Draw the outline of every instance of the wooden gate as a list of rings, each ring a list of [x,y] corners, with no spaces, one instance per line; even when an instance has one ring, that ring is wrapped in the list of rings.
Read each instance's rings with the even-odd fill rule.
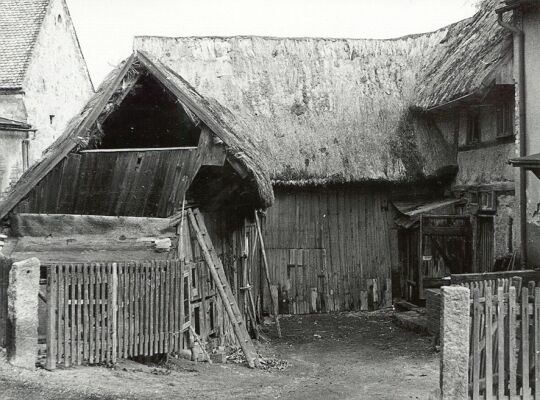
[[[160,261],[149,262],[90,263],[80,264],[57,264],[48,266],[47,295],[47,369],[54,369],[57,364],[69,365],[87,363],[115,363],[117,358],[123,358],[175,352],[183,348],[186,333],[190,323],[189,290],[189,273],[191,266],[179,261]]]
[[[471,399],[533,399],[540,399],[540,361],[540,288],[535,288],[535,282],[530,282],[528,287],[521,287],[521,278],[496,280],[492,281],[474,282],[467,285],[471,290],[471,301],[470,314],[471,322],[469,372],[469,391]]]
[[[426,278],[441,278],[453,274],[471,272],[471,257],[472,251],[471,247],[472,231],[469,216],[447,215],[421,215],[420,222],[419,230],[420,234],[418,268],[418,295],[419,299],[424,299],[423,286],[423,280]]]

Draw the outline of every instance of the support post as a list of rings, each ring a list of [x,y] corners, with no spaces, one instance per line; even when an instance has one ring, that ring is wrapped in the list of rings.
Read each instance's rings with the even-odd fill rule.
[[[441,399],[446,400],[468,400],[468,392],[469,350],[470,320],[470,292],[469,288],[454,286],[445,286],[441,288],[442,296],[441,321],[441,358],[440,381]]]
[[[58,342],[56,337],[57,315],[56,316],[57,308],[57,296],[58,284],[56,272],[56,266],[52,266],[48,268],[47,285],[47,325],[46,336],[47,356],[45,368],[50,371],[56,369],[57,351],[57,346]]]
[[[10,363],[14,366],[34,370],[38,353],[38,303],[40,268],[40,261],[36,258],[32,258],[20,262],[14,263],[9,274],[8,301],[7,356]]]

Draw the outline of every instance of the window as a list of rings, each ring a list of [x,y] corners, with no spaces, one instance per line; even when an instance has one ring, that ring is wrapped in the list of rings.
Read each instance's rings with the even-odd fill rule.
[[[467,121],[467,144],[477,143],[480,142],[481,136],[480,122],[480,118],[478,113],[472,112],[468,114]]]
[[[504,137],[513,135],[514,109],[512,103],[504,103],[497,106],[497,137]]]

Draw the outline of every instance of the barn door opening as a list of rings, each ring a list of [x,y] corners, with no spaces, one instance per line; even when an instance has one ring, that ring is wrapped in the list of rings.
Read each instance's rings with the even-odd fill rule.
[[[424,281],[437,279],[453,274],[472,272],[472,231],[469,217],[458,215],[420,215],[418,223],[408,229],[401,229],[399,237],[399,247],[401,266],[402,296],[409,301],[415,302],[424,301]]]

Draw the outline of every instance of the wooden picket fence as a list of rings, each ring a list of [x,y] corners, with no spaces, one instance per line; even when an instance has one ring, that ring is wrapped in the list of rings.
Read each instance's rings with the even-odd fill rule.
[[[521,278],[511,278],[463,284],[471,289],[471,302],[470,315],[471,321],[469,375],[469,390],[471,399],[540,399],[540,368],[536,368],[540,363],[540,287],[536,287],[534,281],[522,287]]]
[[[48,266],[47,289],[47,353],[46,368],[53,369],[60,364],[65,366],[100,363],[115,363],[118,358],[152,355],[179,351],[183,346],[184,335],[189,327],[189,272],[192,266],[176,261],[100,263],[70,264],[57,264]]]

